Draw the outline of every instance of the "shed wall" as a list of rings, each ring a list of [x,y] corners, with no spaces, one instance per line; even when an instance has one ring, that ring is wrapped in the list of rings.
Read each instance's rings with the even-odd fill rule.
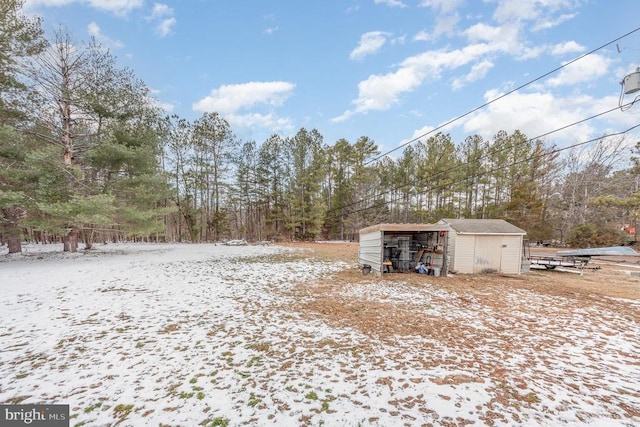
[[[360,235],[359,250],[359,264],[363,265],[367,264],[371,266],[373,272],[382,274],[383,241],[383,232],[379,231],[375,231]]]
[[[474,273],[475,249],[475,242],[476,238],[475,235],[463,235],[455,233],[451,233],[451,238],[453,236],[454,246],[451,269],[460,273],[469,274]]]
[[[463,274],[477,274],[493,270],[505,274],[520,274],[521,270],[522,236],[479,235],[451,233],[449,243],[450,258],[451,264],[450,269]]]

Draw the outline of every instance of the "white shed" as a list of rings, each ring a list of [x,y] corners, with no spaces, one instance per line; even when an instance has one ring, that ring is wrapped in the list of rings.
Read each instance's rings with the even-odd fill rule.
[[[526,232],[504,220],[496,219],[441,219],[438,224],[450,226],[451,231],[448,239],[449,271],[467,274],[497,272],[505,274],[520,274],[523,260],[523,239]]]

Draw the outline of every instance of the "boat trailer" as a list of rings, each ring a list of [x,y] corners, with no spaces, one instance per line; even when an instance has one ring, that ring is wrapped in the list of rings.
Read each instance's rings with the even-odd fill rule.
[[[536,256],[529,256],[530,263],[530,267],[536,269],[555,269],[556,267],[569,268],[574,268],[582,270],[587,269],[600,269],[600,266],[591,267],[587,266],[591,258],[590,256],[558,256],[554,257]]]
[[[633,248],[618,246],[610,247],[590,248],[566,250],[558,251],[556,256],[531,256],[529,242],[527,241],[524,247],[524,253],[529,256],[525,256],[530,260],[530,268],[541,269],[555,269],[558,267],[563,267],[579,269],[581,273],[585,269],[600,269],[600,266],[590,267],[587,265],[593,256],[603,257],[616,256],[628,256],[639,257],[640,255]],[[571,270],[561,270],[565,272]]]

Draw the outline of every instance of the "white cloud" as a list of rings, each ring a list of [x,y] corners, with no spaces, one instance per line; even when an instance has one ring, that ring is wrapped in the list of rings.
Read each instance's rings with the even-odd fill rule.
[[[94,7],[100,9],[114,12],[115,13],[127,13],[132,10],[142,7],[144,3],[144,0],[90,0],[89,4]]]
[[[26,8],[31,9],[39,6],[50,7],[58,7],[67,5],[76,2],[81,2],[78,0],[26,0],[24,4]]]
[[[109,48],[120,49],[124,47],[124,43],[119,40],[115,40],[110,38],[103,33],[97,23],[91,22],[87,27],[88,34],[93,37],[104,46]]]
[[[515,24],[509,24],[501,26],[493,26],[482,23],[478,23],[465,30],[464,34],[471,43],[485,43],[491,46],[491,51],[501,51],[505,53],[520,54],[523,49],[523,45],[520,39],[520,27]]]
[[[433,36],[429,33],[428,32],[423,30],[424,31],[419,31],[413,38],[414,41],[429,41],[433,39]]]
[[[354,110],[349,110],[331,120],[335,122],[345,121],[356,113],[365,113],[371,110],[383,111],[398,103],[400,95],[413,91],[428,79],[438,80],[442,71],[455,69],[475,61],[484,55],[506,49],[514,49],[511,45],[503,40],[494,45],[485,43],[473,44],[460,49],[449,51],[443,50],[427,51],[421,54],[405,59],[400,65],[397,71],[383,75],[373,75],[358,84],[358,98],[351,103],[355,105]]]
[[[460,5],[464,3],[464,0],[422,0],[419,4],[420,7],[431,7],[436,13],[435,24],[433,32],[431,34],[425,33],[419,33],[420,38],[415,40],[429,40],[437,36],[444,34],[452,36],[455,30],[456,25],[459,21],[460,17],[457,10]]]
[[[216,112],[223,114],[234,113],[243,109],[264,105],[274,107],[281,106],[287,98],[291,96],[295,85],[291,83],[282,81],[275,81],[271,82],[251,82],[242,84],[230,85],[224,85],[217,89],[212,90],[211,94],[193,104],[193,109],[197,111],[210,112]]]
[[[144,3],[144,0],[27,0],[25,4],[26,7],[31,8],[40,6],[45,7],[57,7],[77,3],[87,5],[94,8],[107,11],[119,15],[126,15],[133,10],[142,7]]]
[[[432,126],[428,125],[414,131],[413,134],[410,139],[406,139],[401,141],[400,144],[401,146],[406,144],[410,141],[417,140],[415,139],[421,138],[425,135],[430,134],[435,128]]]
[[[211,112],[216,112],[226,119],[234,129],[252,130],[257,129],[266,129],[270,132],[290,132],[293,128],[292,120],[287,117],[280,117],[273,111],[245,111],[251,109],[256,110],[265,109],[269,110],[283,105],[287,98],[291,96],[295,87],[293,83],[281,81],[271,82],[254,82],[232,85],[225,85],[213,90],[210,95],[194,103],[192,107],[194,111]]]
[[[375,5],[376,4],[384,4],[390,7],[398,7],[403,8],[408,7],[402,1],[398,0],[374,0]]]
[[[351,110],[346,110],[344,113],[338,116],[332,118],[329,120],[333,123],[341,123],[346,121],[350,118],[355,115],[355,111]]]
[[[558,56],[566,54],[577,53],[584,52],[585,48],[574,41],[569,41],[564,43],[553,46],[551,50],[551,55]]]
[[[522,21],[541,19],[564,9],[575,6],[571,0],[547,0],[540,2],[513,0],[496,0],[498,4],[493,17],[504,24],[491,25],[485,22],[478,22],[462,32],[469,42],[466,46],[453,50],[432,50],[407,58],[397,66],[395,71],[379,75],[372,75],[358,84],[358,96],[352,103],[353,107],[337,117],[332,118],[334,122],[344,121],[356,114],[364,114],[371,110],[383,111],[400,102],[402,95],[412,92],[427,82],[439,80],[443,71],[456,69],[469,64],[475,64],[466,76],[458,76],[452,80],[452,88],[456,90],[471,82],[483,78],[493,65],[496,56],[507,55],[519,60],[535,58],[545,53],[561,54],[579,50],[583,48],[575,42],[568,42],[554,46],[545,45],[529,46],[523,36],[525,29],[529,29],[529,25]],[[559,85],[588,80],[602,75],[607,69],[607,63],[601,58],[589,62],[590,70],[565,72],[549,82],[550,85]],[[431,7],[438,12],[455,13],[461,2],[441,0],[425,0],[419,5]],[[413,40],[431,40],[438,34],[421,32],[415,35]],[[457,25],[457,18],[451,20],[449,24],[435,31],[447,31]],[[352,53],[352,58],[367,51],[365,42]],[[380,48],[383,40],[379,40],[377,45],[371,43],[370,52]]]
[[[264,114],[256,113],[251,114],[223,114],[224,119],[229,123],[232,128],[237,129],[267,129],[271,132],[277,133],[281,132],[290,133],[294,128],[291,118],[286,117],[279,117],[273,113]]]
[[[156,32],[161,38],[166,36],[171,33],[174,26],[176,25],[177,21],[174,17],[174,9],[165,4],[159,3],[154,3],[151,14],[145,18],[151,22],[155,23],[155,28]]]
[[[94,37],[98,38],[101,36],[101,32],[100,28],[95,22],[91,22],[88,26],[87,30],[88,30],[89,35]]]
[[[573,63],[562,69],[556,77],[551,78],[546,81],[546,85],[553,87],[564,86],[588,83],[608,73],[611,60],[600,55],[596,54],[591,54]]]
[[[562,56],[568,54],[573,54],[582,52],[586,49],[574,41],[557,44],[552,46],[548,45],[528,46],[522,46],[522,52],[516,57],[521,60],[524,60],[536,58],[543,54],[547,53],[556,56]]]
[[[460,5],[464,3],[464,0],[422,0],[418,6],[425,7],[430,7],[435,10],[441,13],[445,13],[446,14],[455,11]]]
[[[168,6],[164,4],[158,3],[154,3],[154,4],[150,18],[151,19],[157,18],[161,18],[167,16],[173,16],[174,12],[174,10]]]
[[[575,17],[577,15],[572,13],[562,14],[556,17],[553,14],[563,9],[571,9],[575,7],[577,3],[573,0],[546,0],[542,1],[520,0],[498,0],[498,5],[495,10],[493,16],[494,20],[500,24],[512,22],[534,22],[530,28],[534,32],[554,27],[562,23]]]
[[[474,65],[469,73],[465,76],[461,78],[455,79],[452,84],[452,90],[459,90],[467,84],[481,79],[485,77],[489,70],[494,66],[493,62],[485,60]]]
[[[499,23],[503,23],[524,20],[531,20],[536,19],[539,15],[539,11],[536,7],[536,5],[533,1],[523,0],[499,0],[493,15],[493,19]]]
[[[462,125],[466,133],[479,135],[488,140],[499,131],[504,130],[510,133],[518,129],[530,138],[534,138],[583,119],[593,114],[594,101],[591,97],[582,95],[567,97],[557,97],[553,94],[548,92],[526,93],[516,92],[490,105],[470,118],[459,122],[458,126]],[[557,141],[563,140],[565,142],[590,139],[596,130],[589,121],[544,138]],[[489,101],[503,94],[495,89],[485,93],[485,99]]]
[[[441,15],[436,18],[436,24],[434,28],[434,35],[439,35],[444,34],[449,35],[453,35],[456,25],[459,22],[460,18],[457,13],[452,13],[454,14]]]
[[[377,31],[373,31],[364,34],[361,36],[359,44],[349,55],[350,59],[355,60],[361,59],[366,56],[374,54],[378,52],[386,42],[387,38],[390,34],[385,32]]]
[[[407,65],[395,72],[384,75],[373,75],[358,84],[359,96],[354,102],[357,112],[365,112],[369,110],[386,110],[393,104],[397,103],[400,94],[411,91],[420,85],[427,75],[427,67],[421,66],[421,64]]]
[[[127,15],[130,11],[140,8],[144,5],[144,0],[27,0],[26,6],[30,8],[39,6],[48,7],[56,7],[63,6],[75,3],[89,6],[98,9],[110,12],[122,16]],[[151,13],[146,19],[156,24],[156,31],[162,38],[170,33],[177,22],[174,16],[174,10],[165,4],[159,3],[154,3]],[[119,41],[110,40],[117,46]],[[97,38],[97,35],[92,34]]]
[[[520,60],[535,58],[546,52],[567,53],[580,50],[581,46],[574,42],[568,42],[555,46],[539,46],[529,47],[522,39],[522,32],[526,26],[519,20],[536,18],[542,16],[540,11],[556,11],[573,5],[566,0],[547,0],[543,3],[508,0],[499,0],[494,16],[496,20],[505,21],[504,25],[492,25],[485,23],[478,23],[469,27],[462,34],[468,39],[469,45],[453,50],[438,50],[428,51],[408,58],[401,62],[396,71],[381,75],[372,75],[358,84],[358,97],[352,101],[353,107],[337,117],[332,118],[334,122],[344,121],[359,113],[363,114],[372,110],[383,111],[400,102],[400,96],[415,90],[426,82],[438,80],[444,70],[453,70],[468,64],[475,64],[466,76],[455,78],[452,82],[452,88],[456,90],[471,82],[483,78],[492,67],[496,55],[509,55]],[[604,58],[593,59],[586,66],[592,68],[587,71],[574,70],[565,72],[549,82],[551,86],[583,81],[600,76],[607,70],[607,64]],[[385,43],[385,34],[371,33],[369,40],[363,36],[360,46],[351,53],[352,58],[363,56],[366,52],[375,52]],[[442,0],[425,0],[420,4],[443,12],[452,13],[461,3]],[[431,40],[436,34],[421,32],[415,35],[413,40]],[[454,18],[446,28],[453,28],[457,22]],[[445,31],[444,27],[436,31]]]
[[[522,60],[534,59],[539,57],[548,51],[548,46],[544,45],[537,46],[522,46],[521,54],[517,55],[517,59]]]
[[[163,20],[157,25],[156,29],[158,33],[161,37],[164,37],[170,33],[173,27],[176,23],[176,19],[172,17],[173,18],[168,18]]]
[[[548,16],[543,19],[539,19],[535,26],[532,29],[534,32],[552,28],[557,26],[564,22],[574,18],[577,14],[564,14],[555,19],[550,19]]]

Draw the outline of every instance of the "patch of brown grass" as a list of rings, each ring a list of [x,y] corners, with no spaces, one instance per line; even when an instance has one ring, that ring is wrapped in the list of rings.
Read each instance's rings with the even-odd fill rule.
[[[551,270],[533,270],[528,274],[509,276],[498,274],[460,275],[445,278],[406,273],[385,274],[383,279],[420,285],[426,282],[435,284],[446,289],[475,292],[482,289],[495,289],[503,286],[526,289],[551,295],[573,297],[580,295],[585,297],[602,296],[617,298],[640,299],[640,276],[630,276],[627,271],[636,271],[640,273],[640,268],[636,268],[640,260],[628,257],[610,257],[606,258],[594,258],[587,267],[599,267],[599,269],[586,269],[582,275]],[[353,268],[337,273],[332,280],[349,282],[365,280],[378,280],[372,275],[363,277],[358,267],[358,242],[342,243],[323,243],[303,242],[282,244],[282,245],[308,251],[311,255],[327,261],[342,261],[351,264]],[[557,252],[557,248],[532,248],[531,255],[540,256],[553,256]]]

